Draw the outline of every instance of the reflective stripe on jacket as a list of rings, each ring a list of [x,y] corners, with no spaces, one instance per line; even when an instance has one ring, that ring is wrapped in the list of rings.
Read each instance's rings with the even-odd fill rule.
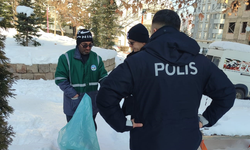
[[[99,56],[94,52],[90,52],[88,60],[84,64],[81,60],[81,55],[78,49],[77,48],[68,51],[60,56],[58,62],[55,75],[55,82],[64,92],[64,113],[68,115],[73,115],[75,110],[79,103],[84,93],[92,93],[96,91],[97,91],[98,86],[98,82],[107,76],[107,72],[104,67],[104,64],[100,56]],[[80,95],[78,99],[74,100],[70,99],[76,95],[76,94]],[[98,112],[94,110],[94,106],[93,107],[93,113],[97,113]],[[95,99],[92,99],[92,103],[93,102],[93,100],[95,105]],[[94,98],[96,96],[92,96],[91,98],[93,97]]]
[[[71,86],[75,89],[77,93],[81,93],[86,92],[97,90],[98,84],[99,81],[107,75],[107,71],[105,70],[104,65],[100,56],[99,56],[94,52],[90,52],[88,61],[84,64],[81,61],[81,56],[79,51],[75,49],[73,49],[60,56],[58,63],[58,64],[55,75],[55,81],[57,85],[62,82],[66,80],[68,80]]]

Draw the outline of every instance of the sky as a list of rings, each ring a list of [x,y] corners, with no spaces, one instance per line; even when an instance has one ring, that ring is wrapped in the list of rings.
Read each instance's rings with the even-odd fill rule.
[[[63,93],[53,80],[17,80],[15,84],[13,84],[12,89],[15,89],[14,93],[16,94],[15,98],[8,98],[10,107],[11,105],[14,109],[14,113],[10,115],[8,121],[16,134],[8,150],[59,150],[57,143],[58,131],[66,125],[66,118],[63,112]],[[29,65],[36,64],[56,63],[60,55],[75,47],[76,41],[67,37],[55,36],[53,34],[40,31],[41,36],[38,40],[42,45],[38,47],[32,47],[34,46],[25,47],[17,45],[13,37],[16,33],[15,29],[10,29],[7,31],[0,30],[1,33],[7,36],[5,48],[4,52],[5,52],[11,63],[21,63]],[[217,122],[213,127],[202,129],[203,133],[208,136],[213,135],[241,136],[250,135],[250,101],[236,99],[235,103],[232,109]],[[105,122],[99,114],[98,114],[96,119],[98,128],[97,135],[101,150],[129,150],[129,132],[117,133]],[[105,60],[115,57],[116,66],[123,62],[127,55],[122,52],[117,52],[113,50],[108,50],[96,47],[92,49]],[[198,113],[202,113],[210,103],[211,99],[203,95]],[[237,148],[242,145],[236,145]],[[231,146],[228,150],[232,150]],[[245,147],[241,149],[244,150]]]

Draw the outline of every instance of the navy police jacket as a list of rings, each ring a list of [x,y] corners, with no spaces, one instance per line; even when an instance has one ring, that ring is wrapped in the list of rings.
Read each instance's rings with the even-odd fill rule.
[[[200,48],[196,41],[172,27],[164,26],[155,32],[151,37],[149,42],[141,52],[128,58],[114,70],[110,74],[105,80],[102,85],[97,96],[97,105],[102,116],[110,126],[118,132],[122,132],[130,130],[130,150],[197,150],[200,144],[202,137],[198,124],[198,110],[203,93],[208,96],[213,100],[202,115],[210,122],[207,126],[212,126],[233,106],[235,98],[235,90],[233,85],[224,73],[208,59],[199,53]],[[134,96],[134,118],[136,123],[143,123],[143,127],[131,129],[133,128],[126,125],[126,119],[119,104],[122,98],[131,94]]]

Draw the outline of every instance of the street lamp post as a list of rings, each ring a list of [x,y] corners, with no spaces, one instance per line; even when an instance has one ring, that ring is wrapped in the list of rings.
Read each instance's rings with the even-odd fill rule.
[[[143,9],[142,12],[141,24],[143,24],[143,19],[145,12],[146,14],[146,9]]]

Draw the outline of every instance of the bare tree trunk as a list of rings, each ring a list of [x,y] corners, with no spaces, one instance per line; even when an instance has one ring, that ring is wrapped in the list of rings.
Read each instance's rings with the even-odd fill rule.
[[[25,46],[28,46],[28,41],[29,43],[28,38],[28,30],[26,33],[26,37]]]
[[[61,32],[61,36],[64,36],[64,34],[60,21],[59,23],[59,27]]]
[[[57,25],[56,21],[57,17],[56,18],[56,13],[55,13],[54,26],[54,36],[56,36],[56,25]]]
[[[73,26],[73,38],[76,39],[76,30],[77,26]]]

